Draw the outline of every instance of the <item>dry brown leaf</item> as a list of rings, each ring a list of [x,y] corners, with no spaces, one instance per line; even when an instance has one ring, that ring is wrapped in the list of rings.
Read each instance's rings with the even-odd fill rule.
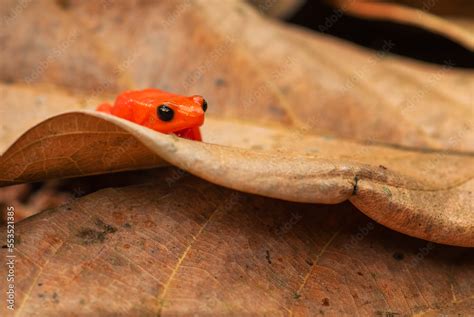
[[[178,173],[170,175],[150,171],[151,185],[102,191],[17,224],[17,312],[19,316],[61,314],[158,315],[197,314],[302,315],[309,314],[426,315],[470,312],[474,304],[472,294],[473,266],[471,250],[442,246],[409,238],[372,223],[348,204],[320,206],[301,202],[334,204],[349,200],[372,219],[398,231],[432,241],[462,246],[474,246],[473,180],[474,118],[472,103],[474,72],[413,62],[384,53],[374,53],[340,41],[268,20],[242,1],[121,1],[32,1],[18,11],[16,2],[3,1],[0,14],[15,12],[0,30],[0,37],[10,44],[0,51],[1,100],[0,107],[0,185],[53,178],[95,174],[173,164],[217,185]],[[149,130],[124,120],[85,110],[54,116],[65,110],[88,109],[126,88],[158,87],[187,94],[202,93],[210,103],[210,115],[203,128],[205,143],[193,142]],[[295,202],[293,203],[236,192],[216,185]]]
[[[22,134],[27,130],[35,125],[48,118],[61,112],[82,109],[86,108],[86,102],[85,98],[78,98],[78,95],[72,95],[51,86],[41,85],[9,85],[0,83],[0,96],[1,100],[0,107],[0,154]],[[98,105],[103,100],[97,99],[89,101]]]
[[[242,191],[292,201],[318,203],[337,203],[349,199],[372,218],[389,227],[416,237],[447,244],[467,246],[474,246],[474,215],[473,211],[474,163],[473,155],[451,154],[440,152],[427,153],[352,143],[339,140],[332,140],[280,128],[263,127],[239,122],[207,119],[204,131],[204,140],[211,143],[194,142],[159,133],[119,118],[91,111],[85,111],[60,115],[47,120],[27,132],[0,157],[0,185],[4,185],[60,177],[67,177],[151,167],[163,164],[163,160],[211,182]]]
[[[453,248],[413,239],[383,228],[360,214],[348,204],[322,206],[284,202],[231,191],[192,177],[183,177],[168,187],[166,174],[152,176],[159,181],[150,184],[119,189],[109,189],[85,197],[22,222],[17,227],[17,283],[17,316],[89,316],[99,314],[103,316],[249,315],[292,316],[324,315],[328,316],[357,315],[366,316],[411,315],[468,314],[473,309],[472,284],[474,277],[474,249]],[[0,248],[0,256],[4,257],[6,250]]]
[[[354,144],[311,136],[306,132],[328,133],[368,140],[463,150],[473,149],[472,110],[470,88],[474,82],[473,72],[423,65],[387,56],[378,56],[339,41],[313,35],[299,29],[290,29],[264,19],[239,2],[216,2],[212,10],[198,0],[180,5],[147,3],[133,9],[125,2],[106,8],[83,2],[71,2],[67,8],[52,7],[56,15],[42,19],[46,29],[50,19],[65,19],[69,14],[81,25],[81,29],[94,35],[83,37],[89,41],[96,39],[118,60],[128,60],[128,67],[117,75],[129,77],[136,83],[155,83],[167,89],[181,83],[184,90],[198,89],[211,100],[211,115],[249,120],[255,124],[209,121],[206,125],[208,140],[234,149],[191,143],[156,134],[126,122],[94,114],[72,114],[50,120],[32,130],[1,157],[3,185],[56,177],[67,177],[158,166],[167,161],[206,179],[228,187],[278,198],[305,202],[336,203],[350,198],[359,208],[385,225],[408,234],[439,242],[461,245],[473,245],[472,184],[472,154],[425,153]],[[63,109],[94,106],[100,99],[81,85],[71,87],[70,77],[85,78],[81,72],[69,73],[59,67],[57,79],[48,77],[37,80],[53,82],[88,93],[75,98],[64,93],[33,86],[6,85],[1,87],[5,97],[2,105],[7,119],[2,128],[7,130],[0,145],[5,149],[28,125]],[[182,59],[166,60],[160,49],[163,41],[173,41],[165,47],[181,50]],[[409,94],[416,94],[416,104],[405,114],[395,107]],[[163,25],[143,17],[159,13],[174,18]],[[24,115],[39,99],[43,101],[45,112],[38,111],[24,120]],[[112,92],[114,76],[102,79],[109,85],[98,87]],[[351,81],[351,73],[368,66],[370,70]],[[48,52],[28,44],[37,59]],[[271,128],[270,122],[292,125],[293,129]],[[210,56],[214,64],[202,70],[202,60]],[[190,37],[186,27],[191,23],[199,26]],[[173,153],[177,144],[184,147],[186,155]],[[260,45],[273,39],[275,43],[270,49]],[[133,25],[139,19],[150,23],[140,24],[139,32]],[[219,23],[215,11],[229,18]],[[28,41],[27,33],[11,41]],[[35,20],[37,15],[25,13],[25,19]],[[224,51],[220,56],[212,55],[216,47]],[[150,65],[156,65],[160,72],[150,72]],[[185,46],[201,48],[192,51],[193,57]],[[173,38],[166,30],[173,25]],[[20,68],[29,69],[27,63],[18,64]],[[36,4],[32,3],[25,11],[33,10]],[[272,150],[262,154],[254,149]],[[311,151],[323,147],[315,156]],[[275,67],[286,58],[288,63]],[[203,74],[216,80],[204,80]],[[237,35],[235,25],[242,25]],[[202,165],[195,164],[194,160],[202,160]],[[276,163],[268,166],[267,159]],[[264,122],[267,127],[256,128]],[[261,30],[257,38],[254,30]],[[210,30],[210,25],[220,25]],[[21,70],[10,75],[22,74]]]
[[[89,1],[70,1],[66,8],[55,6],[54,2],[31,2],[23,11],[22,19],[13,20],[7,28],[0,30],[0,36],[8,38],[11,47],[21,47],[32,57],[26,60],[14,50],[5,50],[0,53],[1,79],[21,81],[52,54],[50,46],[39,45],[36,38],[46,36],[50,25],[60,25],[62,20],[72,21],[83,36],[76,39],[101,48],[96,50],[90,49],[79,58],[67,54],[81,54],[81,49],[66,50],[59,60],[53,59],[35,82],[48,82],[86,93],[86,99],[112,92],[118,93],[120,87],[156,87],[185,94],[200,93],[209,100],[211,114],[227,117],[258,121],[264,124],[278,122],[284,125],[307,129],[319,134],[411,146],[470,151],[474,151],[474,112],[472,108],[474,85],[473,71],[453,69],[449,64],[443,67],[414,62],[389,55],[393,43],[388,42],[385,52],[375,53],[326,36],[317,35],[267,19],[241,1],[198,0],[169,2],[144,2],[139,5],[132,1],[121,1],[112,5]],[[92,75],[87,72],[89,68],[103,69],[109,62],[116,63],[112,73],[105,71]],[[58,45],[67,40],[67,28],[55,28],[61,33]],[[82,59],[87,59],[87,67],[76,69],[75,64]],[[74,69],[62,64],[63,59],[72,61]],[[26,30],[18,36],[18,23]],[[46,15],[36,15],[38,11],[51,12]]]
[[[336,4],[345,11],[351,14],[365,18],[378,19],[384,19],[412,25],[428,29],[430,31],[435,32],[447,37],[464,46],[468,49],[474,52],[474,3],[469,0],[430,1],[422,0],[395,0],[386,2],[382,2],[355,0],[330,0],[329,2]]]

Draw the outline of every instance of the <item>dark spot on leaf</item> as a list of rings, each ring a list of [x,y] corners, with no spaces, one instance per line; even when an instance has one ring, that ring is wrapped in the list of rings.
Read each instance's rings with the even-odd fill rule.
[[[379,165],[379,168],[386,170],[387,168],[385,166],[381,165]]]
[[[7,248],[7,245],[2,245],[2,248],[5,249]]]
[[[299,293],[295,292],[293,294],[293,298],[295,299],[299,299],[301,296]]]
[[[126,223],[122,225],[124,226],[123,227],[128,229],[132,227],[131,224],[127,223]]]
[[[52,298],[54,303],[59,303],[59,301],[58,294],[55,292],[54,291]]]
[[[221,78],[217,78],[214,83],[215,83],[215,85],[219,87],[224,86],[228,85],[227,84],[227,81]]]
[[[270,254],[269,250],[266,250],[266,257],[268,264],[272,264],[271,257],[270,259]]]
[[[363,276],[363,273],[359,271],[356,273],[361,276]]]
[[[399,261],[404,259],[404,254],[400,252],[395,252],[394,251],[393,256],[394,259]]]
[[[100,219],[97,218],[95,224],[100,228],[104,230],[104,233],[113,233],[117,231],[118,230],[114,227],[110,225],[105,223]]]
[[[70,0],[56,0],[57,5],[61,8],[61,9],[66,10],[70,8],[71,4]]]
[[[323,306],[330,306],[329,301],[329,299],[327,298],[323,298],[322,303]]]
[[[89,245],[95,243],[103,243],[105,240],[107,234],[115,233],[118,230],[112,226],[106,224],[99,219],[96,219],[96,225],[102,230],[98,230],[90,228],[84,228],[75,235],[82,240],[82,244]]]
[[[308,258],[307,260],[306,258],[306,263],[311,266],[314,264],[312,260]]]
[[[105,240],[105,233],[92,229],[89,228],[85,228],[80,231],[77,235],[82,241],[81,241],[83,245],[88,245],[96,243],[103,243]]]
[[[40,287],[44,284],[42,283],[41,283],[36,284]]]
[[[97,218],[95,221],[95,224],[100,230],[89,228],[84,228],[78,232],[76,236],[81,239],[82,244],[89,245],[95,243],[103,243],[105,240],[107,234],[114,234],[117,230],[116,228],[108,224]]]
[[[281,118],[285,116],[287,112],[280,107],[275,105],[270,105],[269,108],[270,112],[275,115]]]

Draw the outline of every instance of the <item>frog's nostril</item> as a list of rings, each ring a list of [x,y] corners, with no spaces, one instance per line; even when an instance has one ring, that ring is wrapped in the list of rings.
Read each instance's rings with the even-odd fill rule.
[[[204,99],[203,98],[202,107],[202,108],[205,113],[208,107],[208,104],[206,100]]]

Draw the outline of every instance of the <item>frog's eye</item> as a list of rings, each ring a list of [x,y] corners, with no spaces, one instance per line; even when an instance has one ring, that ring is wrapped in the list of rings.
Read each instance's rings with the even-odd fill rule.
[[[207,109],[208,108],[208,104],[206,100],[204,99],[203,98],[202,108],[205,113]]]
[[[173,109],[172,109],[166,105],[162,104],[164,105],[160,105],[157,109],[157,114],[161,121],[170,121],[172,120],[174,116],[174,112]]]

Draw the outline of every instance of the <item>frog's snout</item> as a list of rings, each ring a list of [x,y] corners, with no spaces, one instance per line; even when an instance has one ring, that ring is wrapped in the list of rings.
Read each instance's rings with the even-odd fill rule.
[[[201,96],[200,95],[196,95],[192,97],[193,101],[199,105],[203,111],[203,112],[207,112],[206,111],[208,107],[208,104],[206,100]]]

